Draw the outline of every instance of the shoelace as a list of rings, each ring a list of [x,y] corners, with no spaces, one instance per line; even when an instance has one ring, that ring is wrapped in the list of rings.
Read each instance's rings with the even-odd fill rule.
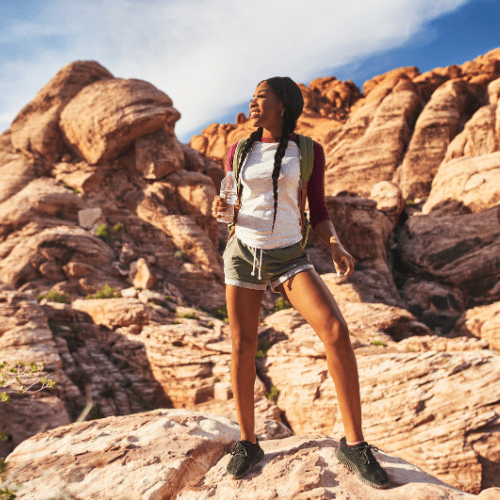
[[[244,456],[248,456],[248,452],[244,445],[242,443],[238,442],[237,442],[228,453],[234,456],[239,452],[244,451],[242,452],[246,455]]]
[[[372,450],[377,452],[382,450],[372,445],[367,445],[367,446],[360,450],[359,450],[364,456],[368,464],[372,464],[377,462],[377,461],[372,452]]]

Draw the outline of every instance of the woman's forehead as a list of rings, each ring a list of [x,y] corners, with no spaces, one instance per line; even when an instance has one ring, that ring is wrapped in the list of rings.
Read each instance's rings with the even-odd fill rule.
[[[259,84],[256,88],[256,92],[258,92],[260,90],[269,90],[269,87],[266,81],[263,81],[259,83]]]

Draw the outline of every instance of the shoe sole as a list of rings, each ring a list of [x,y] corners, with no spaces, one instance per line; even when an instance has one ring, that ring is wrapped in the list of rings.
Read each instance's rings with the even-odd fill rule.
[[[389,481],[381,485],[372,482],[362,476],[358,469],[353,462],[348,459],[339,449],[335,454],[336,458],[345,466],[353,472],[354,472],[358,480],[374,488],[379,489],[384,489],[389,485]]]
[[[264,451],[261,449],[251,462],[249,468],[244,471],[238,475],[231,475],[228,471],[228,475],[233,479],[239,479],[243,477],[248,474],[251,470],[264,456]]]

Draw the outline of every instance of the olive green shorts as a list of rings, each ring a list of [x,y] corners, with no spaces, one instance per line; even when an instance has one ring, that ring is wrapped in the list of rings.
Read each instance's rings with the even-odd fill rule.
[[[265,290],[269,281],[273,291],[277,292],[276,288],[296,274],[305,270],[314,268],[300,242],[288,247],[266,250],[256,249],[245,244],[234,234],[229,240],[223,255],[225,279],[225,284],[260,290]]]

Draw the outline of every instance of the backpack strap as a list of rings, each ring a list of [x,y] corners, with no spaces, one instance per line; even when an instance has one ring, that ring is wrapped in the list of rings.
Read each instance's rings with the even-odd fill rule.
[[[235,211],[234,216],[233,222],[228,225],[228,229],[230,233],[230,236],[232,236],[235,230],[235,224],[239,210],[240,206],[241,186],[241,178],[239,170],[241,165],[241,158],[243,150],[249,138],[244,138],[238,142],[237,146],[236,146],[232,164],[233,168],[233,172],[237,183],[237,198],[236,196],[234,211]]]
[[[307,197],[307,190],[308,182],[311,176],[314,166],[314,145],[311,137],[301,135],[297,134],[299,143],[301,178],[301,188],[299,194],[299,201],[301,220],[302,236],[303,234],[302,245],[304,248],[306,244],[309,228],[309,221],[305,212],[305,208]]]

